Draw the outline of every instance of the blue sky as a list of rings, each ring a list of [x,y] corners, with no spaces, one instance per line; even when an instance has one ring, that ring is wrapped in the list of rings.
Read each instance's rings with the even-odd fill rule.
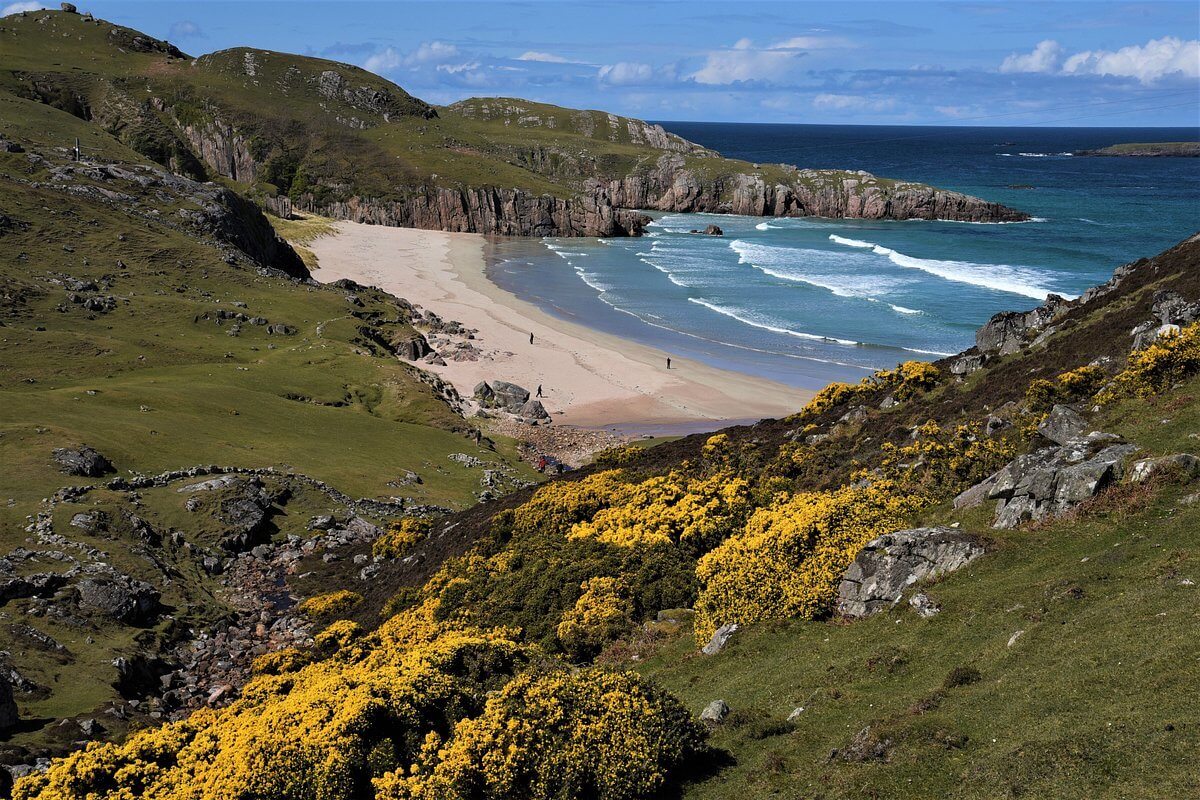
[[[422,99],[441,104],[476,95],[514,96],[577,107],[593,107],[651,119],[775,122],[926,124],[1199,125],[1200,119],[1200,5],[1195,2],[796,2],[367,2],[298,0],[250,2],[117,2],[76,0],[81,9],[170,40],[192,55],[242,45],[309,54],[364,66],[391,79]],[[42,4],[10,3],[8,8]]]

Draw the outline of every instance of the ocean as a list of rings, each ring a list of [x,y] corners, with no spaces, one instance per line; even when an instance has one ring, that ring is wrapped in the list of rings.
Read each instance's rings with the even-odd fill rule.
[[[922,182],[1004,203],[1033,215],[1031,222],[1005,224],[761,218],[691,214],[656,214],[646,237],[626,239],[495,240],[490,244],[488,275],[496,284],[555,315],[685,357],[807,388],[818,388],[833,380],[851,380],[911,358],[933,360],[971,346],[975,329],[998,311],[1033,308],[1051,292],[1071,297],[1108,278],[1118,265],[1160,252],[1200,229],[1200,158],[1074,158],[1072,152],[1127,141],[1179,141],[1200,138],[1196,129],[1110,129],[829,126],[662,122],[668,130],[736,158],[817,168],[863,169],[881,176]],[[711,222],[724,229],[721,238],[690,234]]]

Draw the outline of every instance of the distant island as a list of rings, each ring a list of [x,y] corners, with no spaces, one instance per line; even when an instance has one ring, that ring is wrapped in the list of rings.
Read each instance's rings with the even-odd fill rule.
[[[1200,142],[1158,142],[1156,143],[1126,143],[1113,145],[1099,149],[1076,151],[1074,156],[1113,157],[1200,157]]]

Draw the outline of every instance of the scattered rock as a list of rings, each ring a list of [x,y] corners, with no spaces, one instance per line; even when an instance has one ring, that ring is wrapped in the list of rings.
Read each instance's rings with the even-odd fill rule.
[[[920,580],[934,577],[960,569],[984,553],[984,548],[970,536],[950,527],[935,527],[904,530],[878,537],[867,544],[844,574],[839,589],[838,609],[841,614],[853,618],[861,618],[888,608],[899,602],[908,587]]]
[[[1185,453],[1179,453],[1156,458],[1143,459],[1136,462],[1131,466],[1129,478],[1131,482],[1139,483],[1148,480],[1155,475],[1175,473],[1190,480],[1200,476],[1200,458],[1194,455]]]
[[[113,570],[109,574],[81,579],[74,587],[76,602],[82,611],[101,614],[126,624],[139,624],[152,620],[159,610],[160,593],[149,584]]]
[[[115,471],[111,462],[93,448],[86,446],[76,448],[60,448],[53,451],[53,458],[65,474],[88,477],[99,477]]]
[[[730,709],[727,703],[723,700],[717,699],[709,703],[700,714],[701,721],[716,724],[720,724],[729,715]]]
[[[706,655],[714,655],[720,652],[726,645],[732,636],[738,631],[739,627],[736,623],[726,623],[718,628],[713,634],[708,643],[701,648],[702,652]]]
[[[940,605],[935,602],[926,594],[922,592],[914,595],[909,599],[909,604],[916,612],[920,616],[924,618],[930,618],[938,614],[941,609]]]

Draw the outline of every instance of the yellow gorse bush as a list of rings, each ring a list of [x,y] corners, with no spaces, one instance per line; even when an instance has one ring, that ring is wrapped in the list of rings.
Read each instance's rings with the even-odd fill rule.
[[[913,360],[901,363],[894,370],[880,370],[865,378],[858,384],[852,384],[836,382],[830,384],[818,392],[799,414],[801,419],[812,419],[833,408],[851,402],[859,396],[868,394],[881,389],[889,389],[897,401],[904,401],[935,388],[941,381],[940,371],[932,363]]]
[[[598,787],[591,797],[619,799],[639,797],[661,786],[667,775],[698,746],[700,734],[676,701],[632,676],[602,672],[524,674],[536,652],[502,632],[451,628],[435,623],[426,605],[395,616],[369,637],[369,646],[352,648],[283,676],[260,676],[246,685],[240,698],[224,709],[199,711],[182,721],[134,733],[122,744],[94,743],[17,782],[16,800],[222,800],[341,800],[345,798],[499,798],[519,795],[537,800],[570,796],[571,787]]]
[[[881,482],[866,488],[843,488],[835,491],[803,493],[779,498],[771,506],[755,511],[742,531],[700,559],[696,571],[701,586],[696,606],[696,634],[700,641],[709,637],[718,626],[730,622],[745,623],[797,617],[813,618],[827,611],[832,605],[841,575],[866,543],[877,536],[903,527],[906,516],[921,506],[923,497],[898,490],[891,482]]]
[[[356,592],[343,589],[309,598],[300,604],[299,610],[311,618],[327,618],[346,613],[363,601],[362,595]]]
[[[489,699],[482,715],[459,722],[448,744],[432,738],[409,774],[391,773],[375,781],[377,800],[508,800],[512,798],[595,798],[599,800],[633,800],[654,795],[664,787],[672,768],[698,749],[703,735],[674,698],[641,682],[635,675],[590,669],[577,672],[555,671],[543,675],[522,674]]]
[[[378,537],[372,546],[372,552],[375,556],[394,559],[404,557],[417,544],[426,538],[431,528],[430,520],[414,517],[405,517],[391,524],[383,534]]]
[[[919,427],[912,443],[898,446],[889,442],[881,446],[880,467],[873,473],[864,471],[856,474],[854,478],[869,480],[880,475],[896,485],[936,496],[954,493],[987,477],[1015,456],[1017,450],[1006,438],[985,436],[982,423],[968,423],[944,428],[932,420]]]
[[[706,478],[690,478],[677,470],[668,474],[625,486],[614,503],[595,512],[590,520],[574,523],[568,534],[569,538],[594,538],[602,542],[624,547],[664,544],[681,544],[699,551],[715,545],[749,507],[750,495],[748,481],[723,471]]]
[[[619,579],[611,577],[595,577],[583,582],[581,595],[573,607],[565,612],[555,631],[565,651],[575,660],[583,660],[594,656],[607,643],[617,638],[631,626],[633,607],[627,587]]]
[[[1107,403],[1122,397],[1149,397],[1164,392],[1176,383],[1200,373],[1200,321],[1185,327],[1177,334],[1167,334],[1160,337],[1145,349],[1131,353],[1123,370],[1115,377],[1110,386],[1097,395],[1098,402]]]
[[[1092,396],[1102,385],[1106,376],[1105,372],[1097,366],[1087,365],[1059,374],[1054,380],[1038,379],[1031,381],[1026,393],[1026,403],[1035,411],[1048,411],[1055,403],[1069,403]]]

